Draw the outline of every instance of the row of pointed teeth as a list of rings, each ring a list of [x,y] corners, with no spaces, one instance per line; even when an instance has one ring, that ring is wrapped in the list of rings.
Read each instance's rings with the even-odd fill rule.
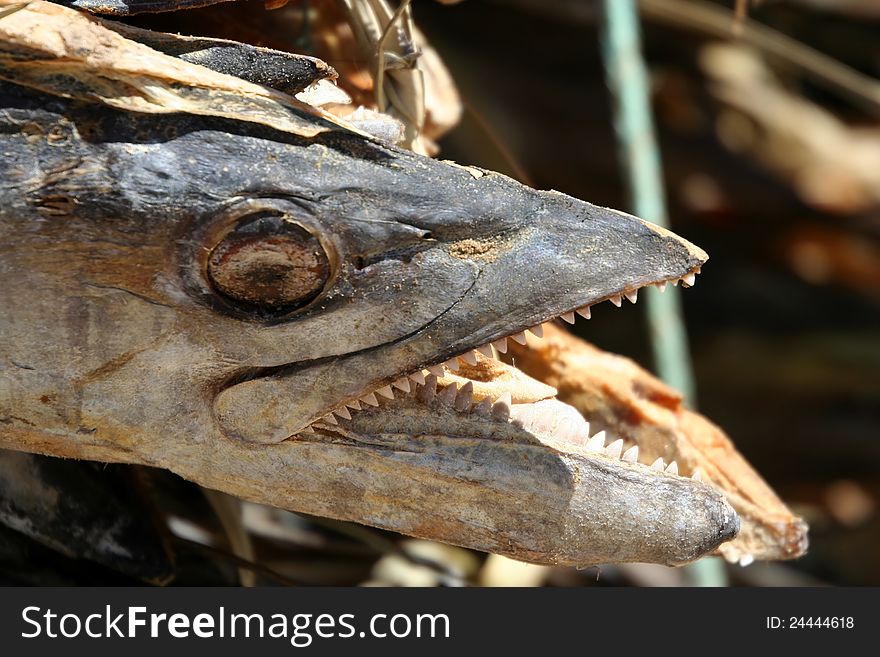
[[[495,351],[503,354],[507,352],[507,340],[511,339],[523,346],[527,343],[526,332],[530,332],[538,338],[543,338],[543,327],[541,323],[530,328],[481,346],[448,360],[441,365],[431,366],[427,370],[438,376],[442,376],[443,367],[456,372],[459,368],[459,360],[471,365],[477,365],[476,351],[490,358],[495,357]],[[674,287],[680,282],[686,287],[692,287],[695,283],[696,275],[700,273],[700,267],[678,279],[653,284],[662,294],[670,281]],[[591,304],[572,311],[564,313],[558,317],[571,325],[575,323],[576,314],[586,319],[591,319]],[[608,300],[617,307],[621,307],[623,298],[635,304],[638,298],[638,288],[610,296]]]
[[[399,378],[390,384],[381,387],[354,400],[348,401],[342,406],[325,415],[322,419],[332,424],[336,424],[334,413],[345,419],[351,419],[348,409],[359,410],[365,405],[372,406],[378,406],[380,397],[395,399],[395,389],[409,394],[412,389],[412,383],[421,386],[425,386],[427,378],[432,376],[436,379],[444,376],[446,370],[453,371],[460,370],[460,361],[472,366],[477,365],[478,361],[477,352],[491,358],[495,357],[494,350],[500,353],[507,353],[507,336],[489,344],[483,345],[465,353],[450,359],[441,364],[429,366],[424,369]],[[508,337],[523,345],[526,344],[525,331]],[[538,337],[543,337],[543,330],[540,325],[528,330]]]
[[[692,287],[695,283],[696,275],[700,273],[700,267],[678,279],[674,279],[670,281],[663,281],[653,284],[662,294],[665,290],[669,282],[675,287],[680,281],[684,287]],[[624,297],[633,304],[637,303],[639,287],[637,288],[613,295],[607,299],[617,307],[621,307]],[[591,305],[587,305],[574,311],[567,312],[560,315],[561,319],[570,324],[575,324],[575,313],[587,319],[591,319]]]
[[[473,384],[469,381],[459,389],[455,383],[446,386],[437,392],[438,375],[430,372],[426,373],[421,372],[400,379],[358,399],[344,404],[318,419],[333,425],[339,424],[336,415],[347,420],[351,419],[350,410],[361,410],[365,405],[379,407],[379,396],[389,399],[395,399],[394,387],[405,393],[412,392],[411,380],[418,384],[423,401],[428,402],[435,397],[461,412],[470,412],[494,417],[505,420],[509,419],[509,412],[512,402],[511,393],[505,393],[493,403],[489,398],[485,398],[480,402],[475,404],[473,398]]]
[[[611,458],[619,459],[625,462],[638,464],[639,448],[636,444],[624,450],[624,441],[620,439],[613,440],[606,444],[606,432],[601,431],[589,438],[585,445],[586,449],[591,452],[600,453]],[[653,471],[669,473],[675,475],[679,475],[678,463],[674,460],[666,464],[662,458],[658,458],[648,467]],[[690,478],[697,481],[702,481],[702,475],[700,469],[695,469]]]
[[[422,402],[430,403],[434,398],[461,413],[470,413],[492,418],[498,421],[506,422],[510,420],[513,404],[511,394],[506,392],[493,402],[488,396],[476,403],[473,397],[473,384],[469,381],[459,388],[454,382],[437,391],[437,377],[429,373],[425,378],[418,393]],[[618,439],[606,443],[606,432],[600,431],[586,441],[585,448],[589,451],[632,464],[638,464],[639,447],[636,445],[624,450],[624,440]],[[336,415],[345,419],[351,419],[349,408],[359,410],[363,407],[357,402],[335,409],[320,419],[332,425],[339,424]],[[649,466],[651,470],[679,476],[679,469],[676,460],[666,464],[662,458],[658,458]],[[373,406],[379,406],[377,395],[371,393],[363,399],[366,404]],[[390,399],[394,399],[394,392],[390,385],[382,389],[382,396]],[[693,480],[702,481],[701,471],[697,469],[690,475]],[[407,380],[406,386],[395,386],[409,394],[412,390]],[[590,424],[586,423],[588,433]]]
[[[528,329],[494,341],[452,358],[439,365],[429,366],[426,371],[439,377],[443,375],[444,367],[452,371],[460,370],[459,360],[472,366],[477,364],[477,352],[491,358],[496,357],[495,351],[503,354],[507,352],[508,346],[508,338],[523,346],[527,344],[526,332],[532,333],[538,338],[542,338],[544,333],[542,323]],[[660,282],[653,284],[660,292],[664,292],[669,281],[674,286],[681,282],[683,286],[690,287],[694,285],[696,275],[700,273],[700,267],[678,279]],[[574,324],[576,314],[587,319],[591,318],[591,304],[572,311],[566,312],[558,317],[570,324]],[[638,297],[638,289],[633,289],[612,296],[607,299],[620,308],[624,297],[635,305]]]

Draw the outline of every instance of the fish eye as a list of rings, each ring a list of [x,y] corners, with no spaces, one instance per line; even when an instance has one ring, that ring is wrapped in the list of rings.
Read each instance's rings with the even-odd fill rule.
[[[320,241],[304,226],[282,211],[271,209],[252,213],[240,218],[219,240],[211,250],[206,263],[208,279],[215,292],[228,301],[244,310],[275,314],[292,310],[311,301],[324,289],[331,272],[330,260]]]

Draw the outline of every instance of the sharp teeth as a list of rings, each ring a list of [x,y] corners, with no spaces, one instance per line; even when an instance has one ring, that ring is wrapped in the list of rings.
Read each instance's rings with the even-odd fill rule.
[[[406,393],[411,392],[411,388],[410,383],[408,378],[402,377],[391,384],[397,388]]]
[[[745,567],[751,565],[754,561],[754,555],[750,554],[746,554],[741,556],[738,563],[741,567]]]
[[[609,296],[609,301],[617,307],[621,307],[622,303],[622,298],[620,294],[617,294],[610,297]]]
[[[470,381],[461,387],[455,400],[455,409],[460,412],[467,410],[470,406],[472,402],[473,385]]]
[[[691,476],[691,479],[697,481],[703,481],[702,473],[699,469],[695,469]]]
[[[460,368],[457,357],[450,359],[444,363],[446,368],[452,371],[458,371]]]
[[[499,420],[507,421],[509,419],[512,403],[511,393],[506,392],[500,396],[493,405],[492,410],[492,415]]]
[[[498,352],[503,353],[507,353],[507,338],[502,338],[492,343],[492,344]]]
[[[624,452],[621,458],[626,462],[635,463],[637,462],[639,450],[638,445],[631,447]]]
[[[532,404],[522,404],[511,408],[511,422],[516,425],[528,431],[533,431],[536,429],[535,406]],[[540,422],[540,427],[553,433],[553,429],[546,423]],[[551,421],[554,428],[556,423]],[[541,418],[547,420],[550,418]]]
[[[522,345],[526,345],[526,338],[524,332],[520,332],[510,336],[508,336],[516,342]]]
[[[690,287],[695,284],[695,273],[690,273],[685,275],[682,279],[683,283]]]
[[[655,286],[660,293],[666,292],[665,291],[667,285],[667,282],[665,281],[661,281],[663,282],[655,283]]]
[[[345,406],[346,406],[354,410],[361,410],[362,406],[358,400],[351,400],[353,401],[345,402]]]
[[[639,290],[635,289],[630,291],[625,292],[624,295],[630,302],[634,304],[637,302],[638,291]]]
[[[437,396],[438,401],[439,401],[450,406],[454,406],[458,390],[456,384],[452,383],[444,388]]]
[[[425,380],[424,384],[417,392],[417,398],[424,403],[428,404],[432,402],[435,396],[436,391],[437,379],[435,375],[429,375]]]
[[[470,365],[475,366],[478,362],[476,354],[472,350],[458,356],[459,359]]]
[[[680,279],[675,279],[671,281],[670,281],[673,286],[673,287],[677,286],[680,281],[678,280]]]
[[[663,471],[665,465],[662,458],[658,458],[651,464],[650,469],[656,471]]]
[[[615,458],[620,458],[623,446],[623,439],[618,439],[613,442],[604,449],[604,454],[610,457]]]
[[[589,320],[591,317],[591,306],[586,306],[576,310],[577,314]]]
[[[332,412],[320,418],[324,421],[332,425],[338,425],[338,422]]]
[[[314,428],[310,425],[305,427],[298,433],[303,434],[309,434],[314,433]]]
[[[427,367],[427,370],[433,375],[441,378],[444,374],[444,369],[442,365],[433,365]]]
[[[392,388],[389,384],[376,390],[378,394],[389,399],[394,399],[394,393]]]
[[[476,351],[490,358],[494,358],[494,353],[490,344],[486,344],[476,348]]]
[[[564,441],[582,445],[583,443],[582,435],[584,422],[578,421],[577,419],[569,417],[564,417],[557,423],[557,435],[561,437]]]
[[[575,316],[574,312],[568,312],[561,315],[560,316],[561,319],[570,324],[575,324]]]
[[[601,431],[587,441],[586,447],[589,451],[598,452],[602,451],[604,449],[605,441],[606,436],[604,431]]]
[[[379,405],[376,395],[373,393],[369,393],[369,394],[361,397],[360,400],[369,405],[375,406]]]
[[[541,338],[543,337],[543,328],[541,324],[539,324],[527,329],[527,330],[534,334],[536,337]]]
[[[473,413],[484,416],[489,416],[492,411],[493,402],[490,397],[486,397],[477,405],[476,405],[472,411]]]
[[[351,420],[351,416],[348,410],[343,405],[332,412],[347,420]]]
[[[666,467],[665,472],[670,474],[677,475],[678,473],[678,466],[676,461],[673,461]]]
[[[411,379],[419,385],[425,385],[425,376],[420,370],[409,375],[410,380]]]

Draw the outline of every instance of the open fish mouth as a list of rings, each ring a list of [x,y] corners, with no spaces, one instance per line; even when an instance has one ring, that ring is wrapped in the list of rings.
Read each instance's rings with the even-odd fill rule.
[[[300,445],[307,449],[331,449],[391,462],[415,499],[424,499],[422,479],[429,471],[438,509],[466,508],[489,537],[507,536],[492,513],[502,504],[516,510],[514,534],[531,526],[533,509],[551,505],[554,529],[534,530],[553,545],[551,558],[536,557],[527,545],[500,543],[492,547],[521,560],[582,565],[610,561],[651,561],[674,565],[686,563],[736,537],[741,521],[715,485],[703,479],[701,472],[655,456],[638,444],[636,435],[612,435],[596,428],[574,407],[556,398],[557,390],[494,357],[508,345],[502,337],[493,342],[404,377],[334,409],[278,445]],[[369,478],[361,484],[363,496],[383,500],[386,494],[378,481]],[[505,337],[534,345],[543,329],[538,325],[525,340],[519,333]],[[693,284],[696,269],[684,277],[667,282]],[[346,469],[336,477],[359,477],[361,471]],[[635,291],[621,291],[619,297],[635,302]],[[438,529],[434,523],[421,527],[429,536]]]

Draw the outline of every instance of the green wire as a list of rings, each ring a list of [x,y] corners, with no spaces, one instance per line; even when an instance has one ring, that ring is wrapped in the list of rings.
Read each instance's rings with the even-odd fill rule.
[[[604,0],[602,32],[602,51],[607,81],[614,103],[614,124],[628,185],[634,214],[662,226],[669,225],[663,185],[662,167],[656,140],[649,94],[650,87],[642,53],[638,14],[635,0]],[[647,290],[647,319],[655,364],[661,378],[681,391],[692,408],[695,404],[695,387],[678,287],[669,286],[663,295],[657,290]],[[691,565],[688,570],[695,584],[701,586],[724,586],[727,582],[725,568],[719,560],[707,559]]]

